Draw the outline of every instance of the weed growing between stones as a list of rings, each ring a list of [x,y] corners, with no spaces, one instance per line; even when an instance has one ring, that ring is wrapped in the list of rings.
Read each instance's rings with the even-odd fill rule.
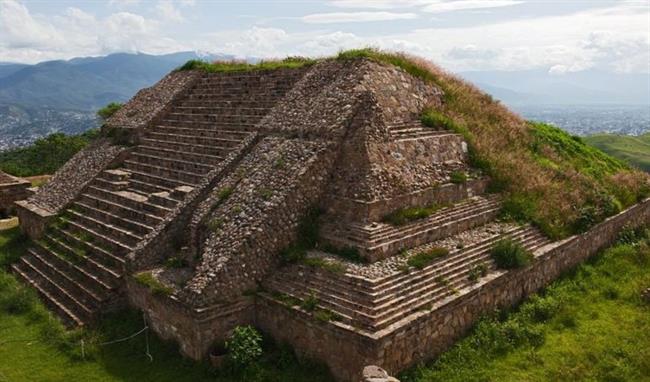
[[[398,210],[386,215],[382,219],[383,222],[396,226],[401,226],[414,221],[427,218],[436,212],[445,207],[445,205],[435,203],[428,206],[422,207],[411,207]]]
[[[468,275],[468,278],[470,282],[474,283],[478,282],[479,279],[486,276],[488,272],[488,268],[486,264],[482,263],[479,264],[474,266],[470,271]]]
[[[407,264],[412,267],[419,269],[423,269],[430,264],[435,260],[446,256],[449,254],[449,250],[445,248],[439,247],[434,247],[427,250],[416,254],[412,256],[407,260]]]
[[[151,272],[142,272],[134,276],[135,281],[142,285],[146,287],[155,295],[168,296],[173,293],[173,289],[164,285],[158,280],[154,276]]]
[[[450,182],[456,184],[462,184],[466,182],[467,180],[467,176],[465,172],[461,171],[455,171],[450,174]]]
[[[532,254],[528,251],[520,244],[511,239],[508,238],[500,240],[494,244],[490,251],[490,255],[500,269],[515,269],[524,267],[532,261]]]

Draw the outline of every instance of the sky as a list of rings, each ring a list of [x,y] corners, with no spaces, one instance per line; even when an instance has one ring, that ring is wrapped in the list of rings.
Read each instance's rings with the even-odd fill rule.
[[[428,58],[453,71],[494,70],[507,71],[541,69],[557,75],[594,69],[610,72],[650,73],[650,0],[589,1],[585,0],[358,0],[290,1],[114,0],[100,1],[0,0],[0,62],[35,63],[48,60],[103,55],[118,52],[139,52],[157,54],[186,51],[232,54],[239,57],[278,58],[290,55],[313,56],[331,55],[341,50],[368,46],[407,52]]]

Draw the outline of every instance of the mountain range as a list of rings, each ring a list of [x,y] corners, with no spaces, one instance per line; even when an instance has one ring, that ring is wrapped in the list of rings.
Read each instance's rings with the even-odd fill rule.
[[[100,57],[88,57],[44,62],[34,65],[0,62],[0,150],[29,143],[39,137],[54,132],[77,133],[98,125],[94,111],[110,102],[123,102],[129,99],[141,88],[151,86],[167,73],[190,59],[233,59],[228,55],[202,55],[195,52],[179,52],[165,55],[118,53]],[[546,70],[529,70],[525,71],[483,71],[463,72],[459,74],[515,109],[531,105],[620,104],[650,105],[650,74],[623,74],[589,70],[575,73],[551,74]],[[254,57],[248,61],[258,61]]]

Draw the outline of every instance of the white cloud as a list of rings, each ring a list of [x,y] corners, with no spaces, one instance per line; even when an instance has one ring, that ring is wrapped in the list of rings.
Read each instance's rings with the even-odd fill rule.
[[[178,10],[171,0],[161,0],[156,4],[156,9],[159,15],[163,21],[176,22],[182,22],[186,20],[181,13],[179,9]]]
[[[411,13],[375,12],[374,12],[337,12],[333,13],[322,13],[306,15],[301,18],[303,22],[308,23],[320,24],[323,23],[335,23],[358,22],[380,21],[412,19],[417,18],[417,14]]]
[[[108,5],[113,6],[122,9],[130,7],[136,5],[140,3],[140,0],[110,0]]]
[[[417,0],[334,0],[327,3],[335,7],[348,8],[371,9],[393,9],[405,7],[409,7],[424,3],[427,1]]]
[[[431,13],[441,13],[464,10],[469,10],[493,8],[506,7],[520,4],[523,1],[507,0],[461,0],[457,1],[431,1],[429,4],[422,8],[423,11]]]

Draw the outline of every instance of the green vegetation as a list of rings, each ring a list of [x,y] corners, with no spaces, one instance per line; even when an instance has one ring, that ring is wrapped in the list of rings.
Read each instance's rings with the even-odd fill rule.
[[[188,266],[188,262],[186,260],[179,256],[172,256],[174,257],[170,257],[165,260],[164,265],[167,268],[171,268],[175,269],[184,268]]]
[[[108,119],[119,110],[123,107],[123,103],[112,102],[97,111],[97,115],[104,121]]]
[[[178,71],[191,70],[200,70],[208,72],[233,72],[259,70],[272,70],[284,68],[298,68],[314,64],[317,60],[301,57],[288,57],[281,60],[263,60],[256,64],[252,64],[242,61],[218,61],[210,63],[205,61],[197,60],[191,60],[186,63],[177,69]]]
[[[145,338],[143,334],[123,342],[102,346],[101,343],[127,337],[143,328],[142,316],[139,312],[128,310],[112,313],[103,317],[96,327],[82,330],[66,331],[59,321],[53,318],[36,296],[32,288],[26,287],[7,272],[7,267],[24,254],[29,242],[16,228],[0,231],[0,377],[9,381],[41,380],[46,381],[86,381],[90,382],[183,381],[237,382],[246,381],[319,381],[323,382],[332,380],[325,366],[297,356],[289,346],[274,343],[270,338],[264,338],[261,344],[263,353],[244,369],[226,368],[219,370],[211,369],[206,362],[197,363],[182,357],[174,343],[162,341],[152,334],[148,336],[152,362],[145,354]],[[81,339],[84,339],[84,359],[81,352]]]
[[[450,175],[450,182],[456,184],[462,184],[466,182],[467,180],[467,176],[465,172],[461,171],[453,171]]]
[[[173,293],[173,289],[164,285],[157,279],[154,276],[151,272],[143,272],[134,276],[134,279],[140,284],[147,287],[155,295],[168,296]]]
[[[422,269],[430,264],[435,260],[439,258],[447,256],[450,252],[446,248],[438,247],[434,247],[424,251],[416,254],[407,259],[407,264],[410,266],[418,269]]]
[[[261,357],[262,353],[262,336],[257,330],[250,326],[237,326],[234,330],[229,340],[226,341],[225,346],[228,351],[228,357],[237,367],[242,368],[248,366]]]
[[[383,222],[393,225],[398,226],[404,225],[413,221],[423,219],[428,217],[442,208],[446,206],[434,203],[428,206],[422,207],[411,207],[403,209],[398,210],[384,216],[382,219]]]
[[[333,273],[344,274],[347,268],[343,265],[337,262],[328,261],[324,259],[316,257],[305,257],[302,261],[305,265],[320,268]]]
[[[502,239],[494,244],[490,251],[490,255],[498,267],[504,269],[515,269],[524,267],[532,261],[532,254],[528,251],[519,243],[511,239],[507,238],[508,239]]]
[[[614,157],[624,161],[645,171],[650,173],[650,132],[639,136],[633,136],[610,134],[600,134],[584,137],[583,140],[587,143],[605,152]]]
[[[444,93],[444,104],[437,110],[428,110],[423,113],[422,120],[425,125],[438,128],[444,127],[463,135],[469,146],[470,163],[490,175],[493,181],[491,191],[506,192],[507,215],[537,224],[545,233],[553,238],[560,238],[584,230],[617,211],[610,206],[627,207],[649,194],[648,177],[595,150],[580,140],[572,137],[558,129],[548,125],[524,121],[482,91],[425,60],[404,54],[385,52],[370,48],[340,52],[336,59],[349,59],[364,58],[396,66],[415,76],[440,87]]]
[[[480,264],[474,266],[470,271],[468,275],[468,279],[473,283],[476,283],[481,277],[485,277],[487,275],[488,271],[488,267],[484,263],[480,263]]]
[[[37,140],[31,145],[26,147],[13,149],[6,151],[0,152],[0,170],[13,175],[22,177],[48,174],[52,174],[71,158],[79,151],[88,145],[91,141],[99,136],[99,130],[89,130],[79,135],[66,136],[64,133],[56,133]]]
[[[641,299],[641,290],[650,287],[650,244],[646,230],[645,238],[633,244],[618,245],[605,251],[552,284],[542,293],[532,297],[513,312],[500,311],[487,316],[478,323],[470,334],[433,362],[413,368],[399,377],[404,382],[517,381],[647,381],[650,374],[650,326],[650,306]]]

